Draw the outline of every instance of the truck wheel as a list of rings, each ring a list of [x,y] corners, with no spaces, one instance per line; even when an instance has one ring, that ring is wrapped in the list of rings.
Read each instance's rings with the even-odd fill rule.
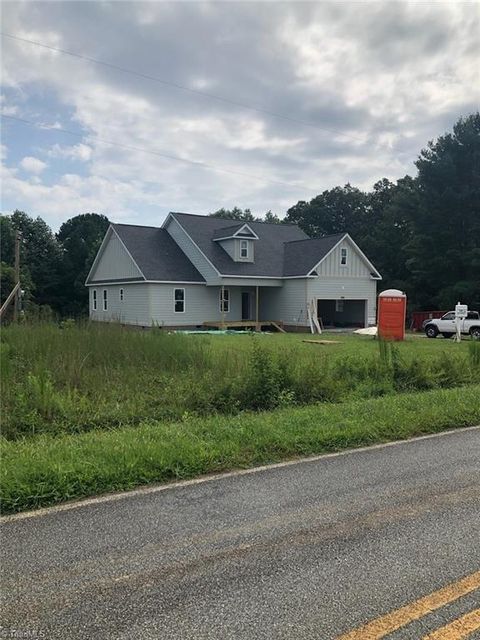
[[[453,335],[453,333],[443,332],[442,334],[445,339],[450,339]]]
[[[436,326],[434,325],[427,325],[425,329],[425,333],[428,338],[436,338],[439,332]]]
[[[480,339],[480,326],[478,327],[472,327],[470,330],[470,334],[472,337],[472,338],[477,340]]]

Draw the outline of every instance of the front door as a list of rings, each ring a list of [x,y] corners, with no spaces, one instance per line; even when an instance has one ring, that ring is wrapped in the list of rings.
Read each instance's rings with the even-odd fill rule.
[[[250,320],[250,302],[251,294],[248,292],[242,292],[241,296],[242,306],[242,320]]]

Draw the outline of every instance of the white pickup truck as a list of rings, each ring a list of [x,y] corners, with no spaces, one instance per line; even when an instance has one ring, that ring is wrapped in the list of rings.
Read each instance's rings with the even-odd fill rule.
[[[432,338],[436,338],[440,333],[445,338],[451,338],[456,332],[455,311],[449,311],[440,318],[426,320],[423,324],[423,328],[427,337]],[[473,311],[468,311],[466,319],[461,321],[461,334],[469,334],[476,339],[480,339],[480,316],[479,312]]]

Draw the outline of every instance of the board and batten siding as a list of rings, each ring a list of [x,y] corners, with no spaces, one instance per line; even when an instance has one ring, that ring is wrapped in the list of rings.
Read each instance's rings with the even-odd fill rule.
[[[219,283],[220,279],[217,272],[203,255],[184,230],[175,218],[170,217],[165,228],[183,252],[200,273],[208,284],[215,284]]]
[[[370,324],[375,323],[376,309],[377,281],[367,277],[344,278],[326,277],[285,280],[283,287],[272,289],[261,289],[259,298],[260,320],[281,320],[287,325],[306,327],[309,325],[308,318],[307,305],[311,300],[326,299],[364,300],[367,302],[366,315]]]
[[[371,269],[347,237],[317,266],[316,271],[319,276],[334,277],[352,277],[356,278],[363,277],[370,277]],[[347,248],[347,265],[341,266],[341,248]]]
[[[377,281],[369,277],[333,277],[327,278],[319,276],[318,278],[308,279],[307,292],[308,300],[315,299],[326,299],[337,300],[341,299],[350,300],[367,300],[366,316],[369,324],[375,324],[376,312]]]
[[[101,254],[98,262],[89,279],[95,281],[137,277],[143,279],[143,276],[115,232],[112,231]]]

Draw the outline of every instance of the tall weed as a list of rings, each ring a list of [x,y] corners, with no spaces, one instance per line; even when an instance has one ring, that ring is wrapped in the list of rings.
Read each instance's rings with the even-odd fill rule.
[[[321,402],[341,402],[353,398],[366,398],[414,390],[425,390],[477,382],[480,378],[480,343],[446,346],[439,341],[432,356],[430,344],[418,340],[418,348],[406,349],[401,345],[379,341],[358,354],[356,346],[365,346],[366,342],[355,342],[352,349],[336,352],[337,346],[306,346],[288,336],[259,336],[219,337],[170,334],[158,329],[144,331],[127,329],[113,325],[77,324],[69,322],[61,324],[36,322],[32,325],[10,326],[2,330],[0,346],[2,382],[2,434],[9,439],[45,432],[56,433],[118,428],[148,420],[172,421],[213,414],[235,414],[247,410],[258,411],[293,405],[303,405]]]
[[[468,349],[470,363],[473,369],[477,370],[480,369],[480,342],[476,340],[471,340],[469,344],[469,351]]]

